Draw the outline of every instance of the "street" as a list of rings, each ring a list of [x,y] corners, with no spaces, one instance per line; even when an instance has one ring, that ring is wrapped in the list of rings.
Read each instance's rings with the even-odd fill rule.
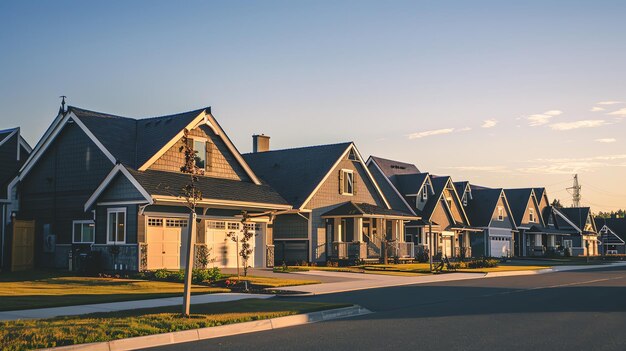
[[[286,298],[291,300],[348,302],[361,305],[375,313],[360,317],[306,325],[270,331],[156,348],[154,350],[396,350],[404,349],[443,350],[626,350],[626,267],[607,268],[537,275],[468,280],[358,291],[310,297]]]

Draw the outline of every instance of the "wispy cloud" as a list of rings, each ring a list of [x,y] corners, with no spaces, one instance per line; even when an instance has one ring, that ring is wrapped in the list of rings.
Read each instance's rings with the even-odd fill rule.
[[[484,120],[484,121],[481,127],[484,128],[492,128],[496,126],[498,122],[497,120],[493,119],[487,119],[489,120]]]
[[[462,171],[472,172],[476,171],[478,172],[501,173],[511,173],[512,171],[511,170],[504,166],[455,166],[451,167],[444,167],[447,169]]]
[[[535,114],[525,117],[529,121],[529,125],[534,127],[535,126],[539,126],[544,125],[550,122],[550,119],[554,117],[562,114],[562,111],[558,110],[550,110],[539,114]]]
[[[591,112],[596,112],[603,111],[606,109],[601,107],[595,106],[591,108],[590,111]]]
[[[600,101],[602,102],[598,102],[597,105],[612,105],[624,103],[620,101]]]
[[[584,128],[590,128],[602,126],[607,124],[605,120],[578,120],[580,121],[569,122],[557,123],[549,125],[551,129],[559,131],[564,131],[577,129]]]
[[[417,139],[425,137],[440,135],[452,133],[455,131],[455,128],[443,128],[445,129],[440,129],[424,131],[412,133],[408,135],[409,140],[410,139]]]
[[[626,154],[616,154],[614,155],[605,155],[577,158],[559,158],[537,159],[525,161],[533,164],[532,166],[519,168],[515,171],[526,173],[541,174],[570,174],[582,172],[594,172],[604,167],[624,167],[625,165],[623,161],[626,160]]]
[[[472,130],[472,128],[470,127],[466,127],[456,130],[458,132],[464,132]]]
[[[626,116],[626,108],[622,108],[616,111],[611,112],[606,115]]]
[[[595,139],[596,142],[605,143],[613,143],[617,141],[615,138],[601,138],[599,139]]]

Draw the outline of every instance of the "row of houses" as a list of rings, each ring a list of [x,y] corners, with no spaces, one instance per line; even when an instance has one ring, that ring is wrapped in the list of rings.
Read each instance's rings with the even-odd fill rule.
[[[624,242],[618,228],[612,224],[595,222],[589,208],[553,208],[544,188],[506,189],[489,188],[422,171],[413,164],[372,156],[365,160],[353,142],[278,150],[270,150],[270,138],[265,135],[253,135],[253,153],[241,154],[212,114],[210,107],[168,116],[137,119],[63,106],[35,147],[31,148],[20,135],[19,129],[0,131],[0,194],[2,206],[2,265],[7,270],[17,261],[27,266],[69,269],[76,266],[77,257],[97,254],[105,270],[179,269],[183,264],[184,252],[193,244],[197,254],[208,251],[216,267],[235,267],[238,261],[236,245],[229,237],[240,232],[243,226],[254,231],[252,267],[268,267],[285,262],[377,261],[386,256],[401,260],[421,259],[429,255],[452,258],[561,255],[599,255],[602,241],[623,253]],[[195,243],[187,243],[188,211],[180,192],[190,178],[180,171],[185,158],[180,151],[185,131],[196,154],[196,165],[205,171],[197,183],[204,196],[197,206],[198,223]],[[242,223],[243,210],[251,216],[247,223]]]

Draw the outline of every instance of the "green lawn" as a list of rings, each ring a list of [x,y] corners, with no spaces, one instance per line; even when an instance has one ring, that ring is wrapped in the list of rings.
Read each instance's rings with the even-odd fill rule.
[[[405,264],[385,264],[364,265],[345,267],[335,267],[315,266],[311,267],[299,266],[294,266],[288,267],[288,271],[292,272],[296,271],[327,271],[344,272],[374,274],[381,274],[403,276],[413,276],[426,274],[430,274],[429,263],[407,263]],[[548,269],[551,265],[507,263],[502,263],[498,267],[488,268],[471,268],[458,269],[457,272],[483,273],[492,272],[532,270]],[[443,272],[448,272],[445,268]]]
[[[322,282],[314,280],[292,279],[282,279],[270,277],[249,276],[245,277],[241,276],[239,280],[243,281],[245,280],[256,286],[260,288],[276,288],[288,286],[308,285],[313,284],[318,284]],[[224,278],[233,281],[237,281],[237,277],[233,275]]]
[[[458,269],[457,272],[480,273],[498,272],[515,271],[538,270],[544,269],[551,268],[550,266],[528,265],[511,265],[503,264],[497,267],[485,268],[478,268],[470,269],[466,268],[462,269]]]
[[[278,317],[349,306],[345,304],[333,304],[313,302],[292,302],[273,300],[248,299],[232,302],[195,305],[191,306],[192,317],[183,319],[179,312],[181,306],[175,306],[134,310],[69,317],[61,317],[52,319],[0,322],[0,349],[5,351],[43,348],[76,344],[106,341],[124,338],[223,325]]]
[[[183,292],[183,283],[137,280],[72,276],[64,273],[52,272],[17,272],[13,273],[0,275],[0,311],[52,307],[145,299],[178,296]],[[228,289],[204,286],[194,286],[191,293],[198,294],[225,292],[229,292]]]

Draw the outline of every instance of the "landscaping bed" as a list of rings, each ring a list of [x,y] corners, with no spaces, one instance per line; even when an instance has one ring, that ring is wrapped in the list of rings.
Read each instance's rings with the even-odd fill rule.
[[[13,350],[36,349],[85,343],[100,342],[132,337],[201,328],[272,318],[350,306],[346,304],[335,304],[312,302],[294,302],[252,299],[231,302],[191,305],[191,318],[183,318],[180,313],[181,306],[173,306],[74,316],[49,319],[0,322],[0,349],[8,351]]]

